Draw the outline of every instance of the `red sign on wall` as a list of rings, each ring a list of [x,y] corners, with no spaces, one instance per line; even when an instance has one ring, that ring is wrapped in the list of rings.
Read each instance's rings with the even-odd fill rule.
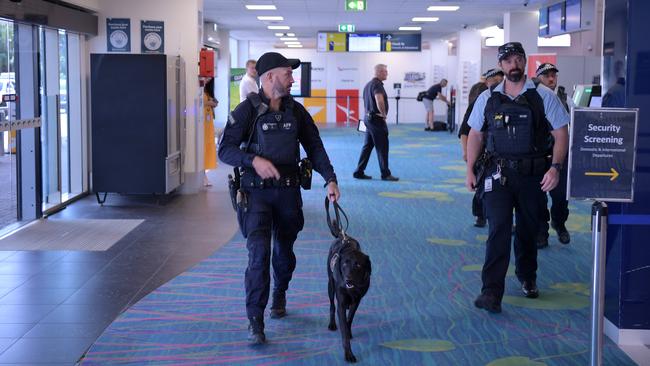
[[[532,54],[528,55],[527,76],[531,78],[535,76],[536,71],[539,66],[544,63],[551,63],[557,66],[557,55],[553,53],[554,54]]]
[[[359,89],[336,89],[336,123],[339,125],[345,125],[348,120],[356,125],[359,119]]]

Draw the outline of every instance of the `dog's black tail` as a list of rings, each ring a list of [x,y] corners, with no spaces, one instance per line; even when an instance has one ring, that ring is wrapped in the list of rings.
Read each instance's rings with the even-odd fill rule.
[[[325,199],[325,207],[327,219],[327,223],[333,236],[337,238],[341,237],[347,229],[349,225],[349,220],[346,214],[337,202],[333,202],[335,217],[334,221],[331,219],[329,206],[330,202],[328,196]],[[343,227],[341,220],[341,213],[345,219],[345,230]]]

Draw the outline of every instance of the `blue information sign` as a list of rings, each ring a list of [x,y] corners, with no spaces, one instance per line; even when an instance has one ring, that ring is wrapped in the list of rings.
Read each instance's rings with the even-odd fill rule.
[[[130,19],[126,18],[106,18],[107,30],[107,52],[131,52],[130,33]]]
[[[141,21],[141,52],[143,53],[164,54],[164,21]]]
[[[601,201],[632,202],[634,194],[634,182],[638,109],[604,108],[575,108],[572,114],[570,150],[569,154],[568,197],[578,199],[592,199]]]

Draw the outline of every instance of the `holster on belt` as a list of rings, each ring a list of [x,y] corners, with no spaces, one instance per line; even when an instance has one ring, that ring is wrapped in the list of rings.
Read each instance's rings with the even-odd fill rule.
[[[231,203],[234,210],[237,211],[238,206],[237,199],[238,192],[241,186],[240,173],[239,168],[235,167],[233,170],[233,174],[228,174],[228,184],[229,194],[231,199]]]
[[[313,167],[311,161],[306,158],[304,158],[300,161],[299,166],[300,186],[305,190],[311,190]]]
[[[476,188],[477,195],[479,199],[483,197],[484,191],[484,180],[487,173],[488,167],[491,162],[491,156],[484,150],[479,156],[475,162],[473,168],[475,175],[477,183]]]

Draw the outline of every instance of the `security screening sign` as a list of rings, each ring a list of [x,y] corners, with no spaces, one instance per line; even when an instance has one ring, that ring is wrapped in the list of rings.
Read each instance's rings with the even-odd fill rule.
[[[607,202],[633,202],[637,128],[638,120],[638,109],[602,108],[575,108],[572,113],[571,134],[569,157],[569,168],[568,197],[576,199],[590,199]]]

